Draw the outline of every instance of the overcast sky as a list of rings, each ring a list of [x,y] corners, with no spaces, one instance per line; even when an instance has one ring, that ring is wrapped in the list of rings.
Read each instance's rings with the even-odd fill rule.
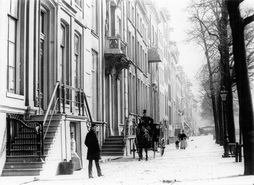
[[[191,0],[154,0],[159,3],[157,4],[160,6],[167,7],[170,12],[171,18],[171,23],[174,30],[171,34],[171,40],[177,42],[178,49],[180,53],[179,63],[183,66],[185,72],[188,77],[193,85],[193,89],[192,89],[194,94],[197,94],[199,86],[196,86],[200,83],[194,78],[202,65],[206,63],[206,61],[204,55],[204,51],[202,51],[200,47],[195,45],[194,43],[186,43],[185,41],[188,36],[186,32],[189,26],[188,18],[189,16],[187,12],[185,11],[190,1]],[[254,8],[254,0],[244,0],[243,5]]]

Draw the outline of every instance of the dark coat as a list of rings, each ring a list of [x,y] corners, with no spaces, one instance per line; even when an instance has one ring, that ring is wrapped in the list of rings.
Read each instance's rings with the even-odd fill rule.
[[[185,133],[182,133],[180,136],[180,140],[186,140],[187,137]]]
[[[88,147],[87,156],[87,160],[97,160],[101,159],[100,153],[100,149],[98,141],[96,134],[93,130],[90,130],[87,134],[85,141],[85,145]]]

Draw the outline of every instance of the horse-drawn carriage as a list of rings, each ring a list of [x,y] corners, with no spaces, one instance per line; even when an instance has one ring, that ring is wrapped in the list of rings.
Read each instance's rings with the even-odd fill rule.
[[[155,154],[158,150],[158,147],[160,147],[161,156],[163,155],[165,146],[164,140],[160,138],[160,124],[156,124],[152,118],[148,116],[142,116],[139,121],[139,123],[136,129],[136,137],[135,142],[136,146],[139,156],[139,160],[143,159],[143,149],[145,150],[146,156],[146,160],[148,160],[148,150],[152,150],[154,152],[154,156],[155,158]]]

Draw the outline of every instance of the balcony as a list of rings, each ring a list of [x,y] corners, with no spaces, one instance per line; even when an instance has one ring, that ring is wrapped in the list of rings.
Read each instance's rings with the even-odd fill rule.
[[[121,40],[121,36],[117,35],[119,36],[112,36],[107,38],[109,39],[106,39],[106,46],[105,55],[108,54],[122,55],[126,55],[126,49],[127,43],[125,43],[125,42]]]
[[[106,41],[106,48],[104,53],[105,59],[105,64],[106,74],[111,74],[115,73],[118,75],[119,75],[122,69],[128,69],[131,63],[131,61],[127,58],[126,54],[126,50],[127,44],[123,41],[122,41],[120,36],[111,36],[113,37],[108,37],[108,39]]]
[[[148,51],[148,62],[151,63],[162,62],[162,61],[159,54],[158,53],[157,49],[155,48],[149,48]]]

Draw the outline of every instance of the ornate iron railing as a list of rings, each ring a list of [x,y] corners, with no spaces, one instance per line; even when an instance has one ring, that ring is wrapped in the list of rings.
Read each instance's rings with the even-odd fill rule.
[[[36,122],[29,122],[27,123],[23,121],[23,117],[22,115],[14,114],[8,114],[7,117],[7,147],[6,145],[7,151],[7,156],[24,155],[37,155],[39,156],[43,155],[42,142],[42,123]]]
[[[13,114],[8,114],[7,117],[7,155],[35,155],[39,156],[39,160],[44,154],[44,139],[45,139],[52,121],[53,116],[56,113],[61,113],[65,114],[68,107],[68,113],[71,113],[71,115],[85,116],[86,115],[88,116],[87,121],[87,127],[89,130],[91,122],[93,122],[87,99],[85,93],[82,89],[69,86],[64,84],[60,85],[60,82],[57,82],[56,84],[49,103],[42,122],[23,121],[23,115]]]

